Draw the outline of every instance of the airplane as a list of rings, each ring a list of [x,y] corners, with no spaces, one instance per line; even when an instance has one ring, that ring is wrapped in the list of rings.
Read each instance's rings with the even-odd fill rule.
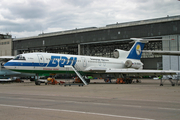
[[[75,55],[65,54],[45,53],[41,52],[35,53],[29,53],[17,55],[14,59],[7,62],[4,66],[7,69],[14,70],[12,71],[31,73],[35,73],[38,79],[38,75],[42,73],[66,73],[67,71],[70,73],[76,73],[78,77],[82,80],[82,81],[86,86],[91,81],[87,79],[86,80],[86,76],[90,75],[94,77],[99,77],[103,78],[107,77],[107,75],[113,76],[116,78],[120,77],[127,78],[127,77],[137,75],[135,76],[150,75],[173,75],[177,73],[179,71],[163,70],[143,70],[143,64],[140,60],[145,43],[149,41],[153,41],[162,40],[160,39],[149,39],[135,38],[131,38],[132,41],[133,39],[134,44],[130,50],[128,51],[117,49],[114,52],[115,58],[97,57],[89,56]],[[40,85],[40,81],[36,80],[35,83],[36,85]],[[160,85],[162,86],[162,79]]]

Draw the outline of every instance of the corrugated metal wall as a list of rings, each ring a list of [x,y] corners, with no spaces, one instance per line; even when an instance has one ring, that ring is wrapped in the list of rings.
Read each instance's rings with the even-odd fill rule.
[[[180,70],[180,64],[179,66],[180,58],[179,56],[171,56],[163,55],[163,69],[166,70]],[[164,36],[163,39],[170,39],[170,41],[163,41],[163,50],[166,51],[179,51],[179,35],[167,35],[169,36]]]
[[[180,70],[180,56],[175,56],[163,55],[162,59],[163,65],[163,70]],[[172,39],[174,40],[167,41],[163,41],[163,50],[166,51],[180,51],[180,45],[179,47],[180,43],[180,35],[167,35],[169,36],[164,36],[163,39]],[[179,78],[179,75],[178,76]]]

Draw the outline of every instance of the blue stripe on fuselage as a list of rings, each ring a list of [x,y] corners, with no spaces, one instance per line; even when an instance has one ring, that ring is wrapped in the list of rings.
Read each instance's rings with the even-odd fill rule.
[[[7,62],[7,63],[3,65],[5,66],[25,66],[30,67],[34,66],[39,67],[44,67],[48,64],[46,63],[34,63],[20,62]]]

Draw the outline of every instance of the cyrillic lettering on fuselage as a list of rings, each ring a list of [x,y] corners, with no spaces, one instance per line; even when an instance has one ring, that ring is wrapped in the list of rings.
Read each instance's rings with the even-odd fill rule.
[[[70,65],[74,66],[75,65],[77,61],[77,57],[70,57],[69,59],[65,56],[51,56],[51,58],[49,64],[48,63],[47,67],[55,67],[59,66],[60,67],[64,67],[66,65]]]

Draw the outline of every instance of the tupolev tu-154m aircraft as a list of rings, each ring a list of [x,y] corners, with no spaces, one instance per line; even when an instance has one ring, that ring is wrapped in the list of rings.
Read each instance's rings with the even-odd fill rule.
[[[38,79],[38,74],[43,73],[66,73],[67,71],[71,73],[76,73],[78,77],[82,80],[82,81],[86,86],[88,81],[85,76],[90,75],[94,77],[98,77],[104,78],[108,75],[114,76],[116,78],[122,77],[127,78],[131,76],[156,75],[154,76],[163,75],[173,75],[177,73],[179,71],[163,70],[143,70],[143,64],[140,60],[145,43],[149,41],[156,41],[161,39],[149,39],[135,38],[131,38],[131,40],[133,40],[134,44],[130,50],[128,51],[117,49],[114,52],[115,58],[97,57],[90,56],[74,55],[65,54],[45,53],[29,53],[17,55],[14,59],[7,62],[4,66],[7,69],[20,72],[35,73]],[[36,80],[35,84],[40,86],[40,81]],[[162,79],[160,84],[162,85]]]

